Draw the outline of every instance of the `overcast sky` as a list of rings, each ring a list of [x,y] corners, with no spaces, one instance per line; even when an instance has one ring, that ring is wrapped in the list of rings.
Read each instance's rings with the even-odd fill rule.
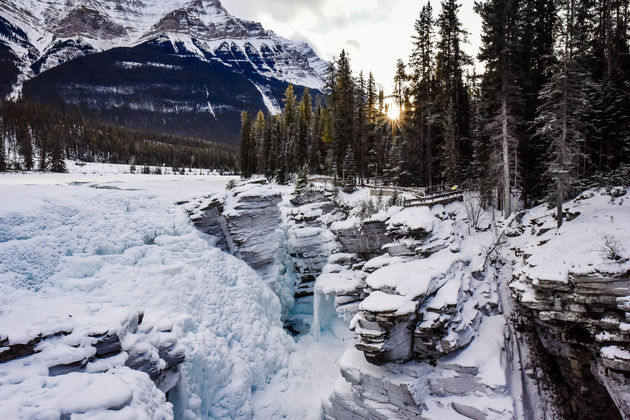
[[[332,60],[343,48],[350,53],[353,69],[358,73],[361,69],[366,73],[372,70],[377,80],[389,92],[392,86],[396,60],[400,57],[407,62],[412,48],[411,41],[414,23],[427,0],[222,0],[223,5],[229,12],[238,17],[261,22],[266,29],[271,29],[281,36],[294,40],[306,40],[323,59]],[[481,22],[479,17],[473,13],[473,0],[461,0],[460,18],[470,33],[470,43],[465,47],[468,52],[476,55],[479,44]],[[439,10],[439,0],[432,1],[436,17]]]

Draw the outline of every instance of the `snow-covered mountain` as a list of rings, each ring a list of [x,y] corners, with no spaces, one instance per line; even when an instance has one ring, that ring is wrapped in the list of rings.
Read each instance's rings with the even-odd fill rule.
[[[218,0],[168,0],[151,2],[139,0],[3,0],[0,4],[0,69],[3,75],[0,85],[0,95],[66,103],[97,112],[99,116],[119,123],[221,140],[225,137],[234,137],[240,110],[261,108],[277,112],[282,94],[288,83],[317,90],[322,88],[327,62],[319,58],[308,44],[289,41],[262,27],[260,23],[242,20],[229,14]]]

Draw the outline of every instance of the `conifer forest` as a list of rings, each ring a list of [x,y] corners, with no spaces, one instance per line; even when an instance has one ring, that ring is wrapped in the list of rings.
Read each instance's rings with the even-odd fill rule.
[[[435,14],[430,1],[423,7],[414,27],[413,48],[408,58],[397,61],[393,92],[386,95],[371,74],[353,73],[350,56],[343,50],[329,68],[325,94],[313,99],[307,89],[298,101],[291,85],[286,91],[281,115],[242,113],[241,169],[244,177],[261,173],[282,183],[306,165],[310,174],[324,174],[337,178],[346,185],[373,182],[404,186],[460,185],[480,191],[486,204],[494,204],[509,216],[515,199],[527,207],[548,199],[560,202],[587,186],[605,183],[609,178],[627,177],[630,160],[630,95],[629,4],[628,0],[476,0],[475,11],[483,20],[482,47],[475,58],[468,55],[461,49],[468,36],[458,14],[461,6],[457,0],[442,0],[439,14]]]

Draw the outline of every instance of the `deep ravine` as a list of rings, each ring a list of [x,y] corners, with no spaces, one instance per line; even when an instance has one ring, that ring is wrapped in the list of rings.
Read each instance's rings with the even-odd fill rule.
[[[522,213],[504,224],[492,225],[489,217],[481,222],[488,227],[469,231],[463,206],[457,203],[429,208],[389,208],[372,215],[360,215],[361,193],[340,197],[321,191],[294,198],[289,188],[272,188],[260,180],[240,185],[220,198],[211,198],[223,211],[212,213],[203,199],[191,212],[193,220],[203,231],[208,216],[227,219],[227,236],[249,238],[254,232],[267,237],[242,244],[241,257],[263,276],[282,302],[282,317],[286,330],[294,337],[301,360],[322,357],[321,340],[330,340],[327,345],[336,348],[340,360],[328,360],[328,373],[336,377],[318,383],[321,414],[311,411],[314,417],[337,418],[453,418],[496,419],[585,418],[585,405],[598,406],[605,418],[626,417],[623,352],[618,362],[605,362],[615,356],[591,363],[584,358],[594,339],[609,340],[612,345],[626,340],[623,324],[592,322],[585,318],[564,319],[555,333],[582,357],[569,354],[550,341],[549,319],[542,300],[534,306],[524,296],[515,273],[522,272],[522,247],[530,228]],[[275,269],[261,266],[252,256],[261,254],[258,244],[265,243],[264,250],[276,254]],[[278,400],[274,392],[290,393],[291,378],[284,373],[285,388],[272,385],[261,392],[265,399]],[[628,293],[627,273],[614,282],[616,289],[597,292],[621,297]],[[602,305],[614,298],[589,298],[594,311],[613,317]],[[577,332],[585,322],[588,330],[614,325],[622,332]],[[537,223],[534,234],[548,232]],[[247,213],[248,208],[256,209],[256,216]],[[566,369],[566,357],[573,368]]]

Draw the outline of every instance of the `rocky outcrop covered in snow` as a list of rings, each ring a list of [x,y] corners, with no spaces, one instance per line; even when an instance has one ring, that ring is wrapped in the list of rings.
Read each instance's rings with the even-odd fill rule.
[[[282,194],[263,179],[258,179],[253,181],[243,182],[234,188],[223,193],[201,198],[195,202],[189,203],[184,203],[191,219],[197,228],[216,239],[217,245],[239,257],[254,269],[268,282],[275,280],[277,269],[275,263],[279,247],[278,234],[281,213],[278,206],[282,201]]]
[[[594,412],[603,418],[630,418],[630,266],[624,245],[630,241],[626,227],[630,220],[630,211],[625,201],[625,191],[614,190],[610,195],[604,192],[586,192],[566,207],[568,221],[559,229],[555,228],[554,213],[543,207],[528,212],[510,233],[515,262],[514,280],[510,286],[521,308],[527,315],[544,349],[554,360],[556,368],[551,373],[561,385],[569,414],[573,418],[592,418]]]
[[[349,327],[356,334],[355,349],[347,352],[340,364],[341,375],[330,398],[324,405],[325,418],[334,419],[365,419],[448,418],[459,415],[470,418],[512,418],[515,414],[512,397],[508,389],[504,343],[506,321],[501,312],[496,276],[486,275],[484,255],[480,249],[493,243],[495,237],[489,230],[469,235],[462,205],[458,203],[430,208],[390,208],[363,220],[351,212],[345,219],[332,223],[331,228],[341,244],[340,252],[331,256],[316,284],[316,292],[323,296],[332,296],[336,311],[350,322]]]
[[[179,380],[180,375],[178,366],[185,361],[185,349],[181,346],[172,330],[172,324],[156,325],[144,322],[142,313],[125,313],[112,316],[95,315],[86,319],[51,320],[49,324],[33,325],[26,330],[19,330],[17,325],[7,336],[0,336],[0,399],[11,405],[0,409],[10,413],[22,412],[22,418],[40,418],[52,415],[68,419],[74,415],[104,415],[109,409],[131,417],[143,413],[153,413],[157,419],[172,416],[172,407],[166,403],[164,394],[173,388]]]

